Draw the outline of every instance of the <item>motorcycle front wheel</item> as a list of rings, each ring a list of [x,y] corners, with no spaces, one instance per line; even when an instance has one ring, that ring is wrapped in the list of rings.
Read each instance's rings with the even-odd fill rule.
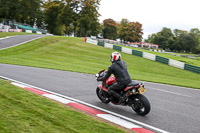
[[[107,104],[108,103],[110,102],[109,95],[109,94],[98,87],[97,86],[96,93],[98,97],[102,102]]]
[[[143,95],[139,94],[135,95],[131,98],[132,103],[131,106],[134,111],[139,115],[143,116],[147,115],[150,111],[151,107],[149,102],[147,98]]]

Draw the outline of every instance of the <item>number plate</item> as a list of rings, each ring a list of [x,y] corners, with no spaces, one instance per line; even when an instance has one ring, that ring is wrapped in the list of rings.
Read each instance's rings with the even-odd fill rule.
[[[140,87],[138,90],[140,94],[144,94],[142,93],[146,92],[146,89],[141,86]]]

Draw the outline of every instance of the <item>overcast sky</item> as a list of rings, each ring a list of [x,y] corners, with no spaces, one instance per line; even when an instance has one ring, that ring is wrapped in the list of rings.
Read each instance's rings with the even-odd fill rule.
[[[200,30],[200,0],[101,0],[101,4],[99,9],[99,13],[102,15],[99,18],[101,23],[105,19],[111,18],[116,21],[119,22],[124,18],[134,22],[140,22],[143,26],[143,31],[144,33],[143,38],[147,38],[148,34],[156,33],[162,30],[163,27],[171,28],[172,30],[177,29],[189,31],[192,28],[199,28]]]

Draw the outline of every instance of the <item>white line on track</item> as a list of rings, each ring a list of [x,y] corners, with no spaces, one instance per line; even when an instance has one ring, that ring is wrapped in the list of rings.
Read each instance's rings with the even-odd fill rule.
[[[149,88],[155,90],[169,93],[181,96],[190,97],[192,96],[190,96],[178,93],[165,90],[158,89],[154,88]]]
[[[18,83],[22,84],[23,85],[27,86],[43,91],[56,95],[61,97],[66,98],[73,101],[83,104],[88,106],[99,110],[113,115],[128,121],[132,122],[136,124],[138,124],[145,127],[153,130],[157,132],[166,133],[170,133],[168,132],[163,130],[156,127],[154,127],[150,125],[146,124],[142,122],[136,121],[138,120],[131,119],[122,115],[109,111],[93,105],[79,100],[66,96],[50,91],[43,89],[42,88],[30,85],[16,80],[2,76],[0,76],[0,78],[4,79]]]
[[[153,84],[165,86],[169,87],[173,86],[171,87],[177,87],[183,89],[195,91],[200,91],[200,89],[194,88],[190,88],[179,86],[171,85],[159,83],[150,82],[144,81],[138,81],[141,82]],[[136,81],[137,81],[137,80],[136,79]]]

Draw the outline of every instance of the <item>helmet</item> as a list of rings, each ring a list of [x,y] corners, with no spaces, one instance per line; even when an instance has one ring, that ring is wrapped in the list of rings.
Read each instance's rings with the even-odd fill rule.
[[[121,59],[121,54],[118,52],[113,52],[111,55],[111,57],[110,61],[113,62],[113,61]]]

